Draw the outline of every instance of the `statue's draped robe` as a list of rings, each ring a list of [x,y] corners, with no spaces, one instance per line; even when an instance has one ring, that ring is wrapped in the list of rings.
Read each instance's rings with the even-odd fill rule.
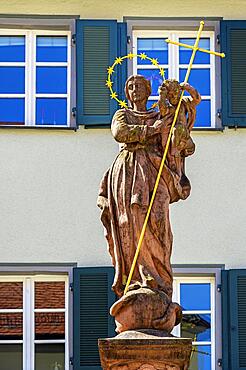
[[[115,277],[113,285],[113,289],[119,297],[123,295],[124,285],[129,274],[144,221],[157,176],[163,154],[163,137],[167,139],[173,117],[166,118],[166,126],[161,134],[156,134],[156,130],[153,124],[159,118],[159,113],[152,111],[140,113],[129,109],[117,110],[113,118],[111,130],[114,137],[121,145],[121,149],[111,167],[105,174],[101,182],[98,201],[98,205],[102,210],[101,218],[105,228],[109,251],[115,268]],[[172,274],[170,260],[172,245],[172,235],[169,217],[169,204],[180,199],[184,199],[189,195],[190,187],[189,181],[182,171],[182,177],[170,170],[165,164],[153,205],[138,259],[133,275],[132,282],[143,282],[143,275],[150,279],[151,286],[165,292],[171,299],[172,293]],[[184,169],[184,156],[181,165]]]

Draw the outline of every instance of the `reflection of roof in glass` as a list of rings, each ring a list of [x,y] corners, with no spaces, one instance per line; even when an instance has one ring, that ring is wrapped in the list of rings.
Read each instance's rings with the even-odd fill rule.
[[[211,328],[211,325],[209,321],[205,320],[204,315],[194,314],[185,314],[182,319],[182,322],[184,329],[192,333],[196,333],[196,334],[204,332],[206,330]]]

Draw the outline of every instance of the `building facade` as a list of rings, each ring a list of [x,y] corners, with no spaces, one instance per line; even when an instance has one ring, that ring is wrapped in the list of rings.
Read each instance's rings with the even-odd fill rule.
[[[100,369],[96,338],[115,335],[113,319],[108,315],[108,309],[115,298],[110,288],[113,276],[113,270],[107,250],[96,202],[100,179],[115,157],[119,149],[110,132],[110,121],[117,106],[106,87],[107,69],[117,57],[131,53],[145,53],[152,58],[157,58],[167,77],[183,80],[188,65],[191,52],[173,45],[166,45],[163,40],[167,38],[193,45],[200,20],[206,21],[200,45],[204,49],[225,52],[225,60],[198,52],[189,82],[201,92],[202,101],[198,108],[196,124],[192,133],[196,146],[196,154],[187,160],[187,172],[192,184],[192,193],[188,200],[171,205],[171,220],[174,237],[172,262],[174,273],[174,299],[183,306],[184,314],[182,325],[176,328],[174,334],[193,337],[193,349],[190,370],[242,370],[246,368],[246,320],[244,312],[244,303],[246,299],[245,207],[246,107],[245,87],[246,81],[245,51],[246,47],[246,1],[223,0],[202,2],[193,0],[166,2],[159,1],[77,1],[1,1],[0,28],[0,144],[1,164],[0,201],[2,217],[0,231],[1,248],[0,269],[0,370],[72,370]],[[140,58],[130,58],[113,73],[114,88],[120,98],[124,100],[124,82],[128,75],[139,73],[150,79],[152,87],[149,105],[156,101],[158,87],[161,81],[159,70]]]

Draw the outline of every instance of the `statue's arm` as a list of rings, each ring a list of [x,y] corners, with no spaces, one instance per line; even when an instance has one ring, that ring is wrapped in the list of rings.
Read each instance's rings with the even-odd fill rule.
[[[115,113],[112,121],[111,130],[114,137],[117,142],[122,143],[141,142],[139,143],[145,142],[147,138],[157,134],[161,133],[164,125],[164,120],[157,120],[152,126],[142,125],[138,125],[128,124],[126,119],[126,115],[124,110],[120,110]]]
[[[192,104],[194,105],[198,105],[201,101],[201,96],[197,90],[188,83],[181,83],[180,85],[183,89],[189,93],[192,99],[191,100]]]

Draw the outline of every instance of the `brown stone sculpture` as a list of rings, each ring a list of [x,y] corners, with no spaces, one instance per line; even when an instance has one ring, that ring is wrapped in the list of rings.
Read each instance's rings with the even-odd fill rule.
[[[185,157],[194,153],[195,146],[190,136],[190,132],[194,124],[196,112],[196,106],[200,101],[200,94],[188,84],[181,86],[176,80],[166,80],[160,88],[159,107],[159,112],[146,109],[146,104],[151,92],[150,82],[140,75],[135,75],[128,78],[125,87],[125,93],[132,107],[118,110],[113,117],[111,130],[116,141],[120,143],[121,149],[113,163],[102,179],[99,192],[98,205],[102,209],[101,219],[105,229],[109,252],[115,269],[115,275],[113,289],[119,299],[111,308],[111,314],[115,317],[118,334],[127,330],[150,329],[161,330],[170,333],[175,325],[180,322],[182,314],[180,306],[172,301],[172,286],[173,280],[170,260],[172,248],[172,234],[169,216],[169,205],[181,199],[185,199],[189,196],[191,187],[184,170]],[[191,94],[191,98],[183,98],[180,111],[174,133],[151,212],[141,249],[127,294],[123,294],[127,278],[129,274],[140,235],[155,183],[175,111],[182,88]]]

